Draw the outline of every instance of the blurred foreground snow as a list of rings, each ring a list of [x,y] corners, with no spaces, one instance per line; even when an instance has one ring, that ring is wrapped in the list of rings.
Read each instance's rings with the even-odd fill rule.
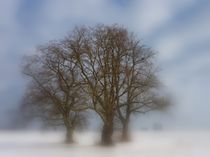
[[[133,141],[129,143],[116,143],[115,146],[106,148],[94,145],[99,139],[99,135],[92,133],[76,133],[76,140],[78,140],[78,143],[73,145],[67,145],[63,143],[63,133],[59,132],[22,132],[8,131],[2,132],[1,130],[0,135],[0,157],[210,157],[210,132],[141,132],[137,132],[133,134]]]

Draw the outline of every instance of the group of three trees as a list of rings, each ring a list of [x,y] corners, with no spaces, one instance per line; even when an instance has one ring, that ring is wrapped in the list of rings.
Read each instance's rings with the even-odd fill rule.
[[[77,27],[66,37],[62,40],[51,42],[43,46],[39,47],[37,54],[26,57],[23,69],[24,74],[30,76],[31,80],[24,97],[23,108],[28,108],[38,116],[40,116],[49,123],[56,124],[64,124],[67,134],[67,142],[73,142],[73,132],[78,126],[82,126],[86,120],[87,110],[93,110],[100,118],[103,124],[101,136],[101,143],[107,145],[112,143],[112,135],[114,131],[115,125],[121,124],[122,132],[122,139],[126,141],[129,137],[129,123],[132,114],[139,113],[143,113],[164,107],[166,103],[158,93],[158,88],[159,82],[156,76],[155,59],[155,53],[150,49],[141,44],[134,34],[129,32],[124,28],[117,25],[108,26],[100,25],[93,27]]]

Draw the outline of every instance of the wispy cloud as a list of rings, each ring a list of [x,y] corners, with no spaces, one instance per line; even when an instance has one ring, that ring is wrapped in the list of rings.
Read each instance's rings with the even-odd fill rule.
[[[0,97],[1,113],[6,113],[11,109],[17,107],[25,86],[25,81],[21,75],[20,71],[21,57],[25,54],[31,53],[37,45],[45,43],[50,40],[62,38],[68,32],[76,25],[94,25],[98,23],[111,24],[118,23],[137,33],[140,38],[147,44],[159,52],[160,63],[162,66],[161,76],[164,82],[173,93],[177,99],[177,104],[173,112],[177,121],[177,125],[183,123],[183,117],[188,125],[193,122],[189,120],[198,114],[202,115],[202,111],[207,116],[207,109],[210,110],[208,106],[210,99],[207,95],[210,91],[205,87],[210,86],[209,80],[210,75],[207,71],[210,67],[210,45],[209,47],[210,37],[210,6],[209,2],[205,0],[150,0],[152,1],[145,0],[123,1],[117,0],[113,1],[109,0],[41,0],[34,1],[22,0],[8,0],[6,1],[0,1],[0,71],[1,75],[0,84]],[[200,116],[194,126],[205,127],[207,124],[206,117]],[[3,117],[0,121],[0,125],[8,118]],[[197,125],[200,121],[204,121],[202,126]]]

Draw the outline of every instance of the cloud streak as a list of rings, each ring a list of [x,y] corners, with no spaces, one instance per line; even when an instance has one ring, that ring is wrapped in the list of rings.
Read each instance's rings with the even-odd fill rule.
[[[34,52],[35,46],[48,42],[49,40],[60,39],[76,25],[88,25],[92,26],[99,23],[110,24],[117,23],[126,27],[130,30],[135,32],[143,41],[155,50],[159,51],[159,58],[162,68],[161,77],[168,88],[170,89],[177,100],[177,104],[171,114],[175,116],[170,119],[176,122],[177,127],[210,128],[210,124],[206,119],[210,118],[206,111],[210,109],[208,106],[210,99],[207,95],[210,91],[205,87],[210,86],[209,80],[210,76],[208,70],[210,67],[210,46],[208,46],[210,41],[210,23],[208,19],[210,18],[210,6],[207,0],[179,0],[175,1],[171,0],[137,0],[120,3],[120,1],[102,0],[52,0],[39,0],[35,1],[19,0],[9,0],[0,2],[0,61],[0,73],[3,74],[0,80],[0,97],[1,113],[8,113],[10,110],[17,109],[26,84],[24,79],[21,74],[20,69],[21,60],[22,56]],[[0,121],[0,126],[4,126],[5,119],[9,119],[9,115],[3,115]],[[195,122],[193,121],[197,115],[200,115]],[[151,117],[150,123],[154,122]]]

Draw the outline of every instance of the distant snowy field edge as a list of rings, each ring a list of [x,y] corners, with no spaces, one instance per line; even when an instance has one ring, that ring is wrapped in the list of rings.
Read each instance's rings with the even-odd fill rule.
[[[132,141],[128,143],[121,143],[117,142],[113,147],[101,147],[96,145],[100,139],[100,135],[98,133],[90,132],[83,133],[85,132],[76,133],[75,136],[76,143],[72,145],[68,145],[64,143],[65,134],[62,132],[46,132],[29,131],[25,132],[21,131],[0,131],[0,157],[67,157],[107,157],[105,156],[114,157],[125,157],[129,156],[136,157],[210,157],[210,132],[205,131],[183,132],[134,132],[132,137]]]

